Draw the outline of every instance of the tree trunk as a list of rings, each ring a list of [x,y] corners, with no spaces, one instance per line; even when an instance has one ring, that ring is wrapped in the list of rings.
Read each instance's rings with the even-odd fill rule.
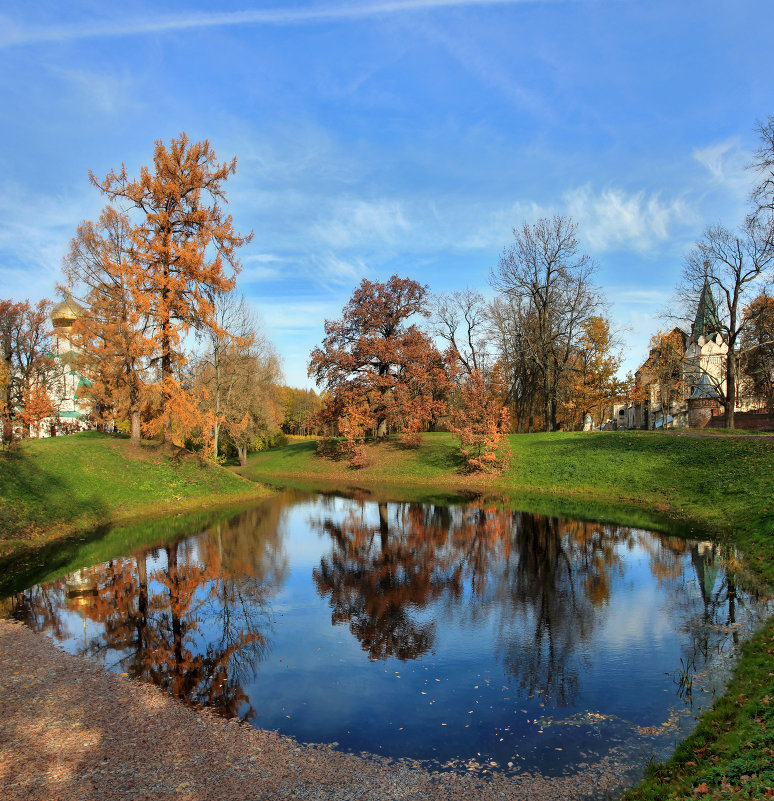
[[[129,390],[129,405],[130,427],[130,441],[133,446],[139,447],[141,440],[141,417],[139,399],[139,391],[136,380],[136,375],[132,375],[130,379]]]
[[[381,439],[387,436],[387,419],[383,419],[379,421],[376,435],[378,439]]]
[[[133,409],[130,413],[130,441],[132,445],[139,446],[141,441],[141,419],[139,409]]]
[[[378,505],[381,553],[382,558],[383,560],[388,548],[389,535],[388,512],[388,508],[386,503],[381,503]]]
[[[553,418],[552,417],[552,402],[550,389],[546,386],[544,402],[545,424],[545,432],[550,432],[553,430],[552,425]]]
[[[237,445],[237,449],[240,466],[245,466],[247,462],[247,445]]]
[[[726,428],[731,429],[735,428],[736,385],[736,355],[731,347],[727,356],[726,375],[726,392],[725,419],[724,423]]]

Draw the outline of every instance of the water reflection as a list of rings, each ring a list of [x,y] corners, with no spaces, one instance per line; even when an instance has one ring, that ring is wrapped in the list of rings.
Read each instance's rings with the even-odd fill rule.
[[[740,590],[719,546],[627,528],[532,515],[482,501],[453,506],[290,494],[191,537],[91,567],[53,583],[28,589],[12,600],[13,614],[38,630],[45,630],[71,650],[102,660],[111,667],[157,684],[190,703],[206,705],[309,740],[336,741],[346,748],[445,761],[484,755],[498,764],[557,771],[588,756],[588,739],[596,730],[597,748],[605,750],[597,727],[606,720],[632,732],[660,728],[680,692],[668,678],[681,662],[700,672],[724,657],[767,608],[754,592]],[[549,728],[562,720],[581,724]]]
[[[67,611],[76,612],[83,622],[83,639],[74,636],[80,654],[103,659],[131,676],[156,683],[189,703],[210,706],[230,717],[240,710],[243,717],[252,717],[254,711],[242,686],[266,655],[268,634],[272,627],[267,604],[284,581],[288,566],[277,525],[278,508],[271,505],[252,510],[195,538],[183,540],[80,571],[52,584],[31,588],[14,599],[14,615],[35,628],[50,631],[61,641],[69,638]]]

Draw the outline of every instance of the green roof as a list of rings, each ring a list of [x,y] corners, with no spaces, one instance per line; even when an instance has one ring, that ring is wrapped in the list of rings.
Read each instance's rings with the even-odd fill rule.
[[[709,281],[705,278],[691,335],[692,340],[698,344],[698,340],[702,335],[709,339],[720,332],[720,323],[716,304],[710,288]]]

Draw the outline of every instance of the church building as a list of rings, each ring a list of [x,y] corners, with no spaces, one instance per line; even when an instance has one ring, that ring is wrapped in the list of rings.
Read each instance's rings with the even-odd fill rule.
[[[78,397],[78,392],[88,385],[87,380],[77,371],[78,350],[72,341],[72,328],[75,321],[84,311],[83,307],[68,293],[67,297],[51,309],[50,317],[53,329],[51,358],[53,365],[47,386],[49,397],[55,412],[31,430],[31,437],[46,437],[83,431],[93,427],[89,418],[89,403]]]

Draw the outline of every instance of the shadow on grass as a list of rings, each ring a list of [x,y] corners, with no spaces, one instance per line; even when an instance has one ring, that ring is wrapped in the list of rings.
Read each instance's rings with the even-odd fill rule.
[[[34,585],[54,580],[81,568],[105,562],[126,555],[139,548],[158,546],[198,533],[216,523],[230,518],[255,505],[248,503],[209,512],[203,511],[153,518],[145,518],[118,526],[106,524],[53,541],[37,547],[32,546],[9,557],[0,558],[0,598],[6,597]]]
[[[383,443],[384,447],[401,452],[408,452],[414,455],[414,461],[419,465],[431,468],[440,471],[446,471],[465,472],[465,461],[460,452],[458,444],[454,441],[440,442],[433,440],[428,443],[427,438],[419,447],[408,445],[397,438],[393,439],[389,438]]]
[[[98,517],[106,514],[106,507],[95,493],[84,498],[78,476],[69,471],[66,479],[43,468],[28,453],[16,451],[0,455],[0,495],[5,499],[0,509],[0,538],[23,537],[37,526],[55,519],[66,523],[86,514]]]

